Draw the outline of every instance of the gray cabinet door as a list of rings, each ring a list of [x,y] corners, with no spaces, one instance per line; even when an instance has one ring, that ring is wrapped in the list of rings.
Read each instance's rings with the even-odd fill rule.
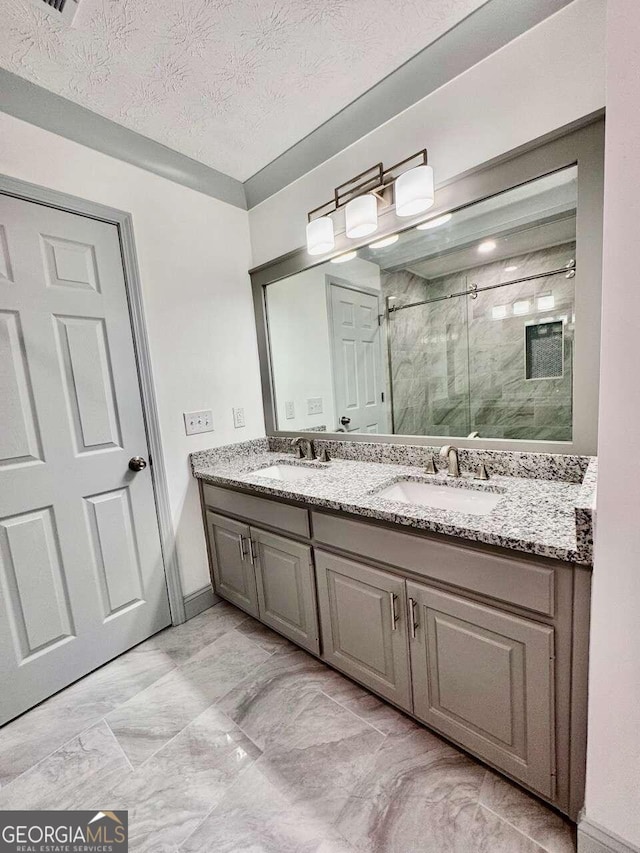
[[[303,647],[319,654],[319,640],[317,607],[311,547],[255,528],[250,529],[257,557],[255,565],[260,619],[265,623]]]
[[[411,710],[411,694],[409,668],[405,583],[394,575],[317,550],[315,554],[324,659],[399,706]]]
[[[409,599],[410,643],[415,715],[486,760],[548,797],[554,796],[554,633],[552,628],[409,581],[406,588]]]
[[[209,540],[212,564],[214,587],[218,594],[253,616],[258,617],[258,603],[255,574],[250,545],[250,531],[249,526],[207,511],[207,532]]]

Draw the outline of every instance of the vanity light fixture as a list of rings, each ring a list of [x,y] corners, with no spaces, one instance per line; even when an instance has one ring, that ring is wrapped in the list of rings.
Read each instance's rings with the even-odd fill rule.
[[[334,227],[334,223],[330,216],[323,216],[309,222],[306,227],[307,248],[310,255],[317,255],[324,254],[332,250],[335,246]]]
[[[396,215],[400,217],[407,217],[416,215],[429,209],[434,204],[435,198],[434,177],[433,168],[428,165],[419,165],[400,175],[395,182],[395,195]]]
[[[346,204],[345,215],[346,236],[352,239],[368,236],[376,231],[378,226],[378,201],[375,195],[371,194],[366,194],[357,197],[351,200]]]
[[[354,251],[350,251],[331,259],[331,263],[338,264],[346,262],[353,259],[357,256],[357,251],[353,250]]]
[[[314,255],[319,255],[332,250],[335,246],[334,229],[331,214],[345,206],[345,233],[349,239],[359,239],[374,233],[378,227],[378,210],[395,204],[396,216],[403,217],[415,215],[430,208],[435,201],[433,168],[428,164],[427,150],[423,149],[386,169],[379,163],[335,188],[332,199],[307,213],[308,222],[306,232],[308,253]]]
[[[497,245],[495,241],[490,239],[482,242],[478,246],[478,252],[485,254],[489,253],[495,250]]]
[[[441,216],[420,224],[416,226],[416,230],[427,230],[439,227],[449,222],[452,218],[452,213],[448,213]]]
[[[399,234],[394,234],[369,244],[369,248],[374,249],[380,249],[392,245],[397,242],[399,238]]]

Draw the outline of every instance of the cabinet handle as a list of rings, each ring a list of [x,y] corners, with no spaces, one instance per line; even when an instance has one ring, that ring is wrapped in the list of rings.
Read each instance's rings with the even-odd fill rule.
[[[410,597],[409,600],[409,616],[411,636],[412,640],[416,638],[416,632],[418,625],[416,619],[416,601]]]
[[[248,543],[249,541],[249,554],[251,565],[255,565],[257,558],[257,554],[254,550],[254,546],[255,544],[253,539],[249,537]]]
[[[393,631],[397,630],[398,616],[396,610],[396,605],[397,595],[392,592],[389,593],[390,599],[391,627]]]
[[[244,561],[245,557],[244,541],[244,537],[240,535],[238,538],[238,541],[240,557],[241,561]]]

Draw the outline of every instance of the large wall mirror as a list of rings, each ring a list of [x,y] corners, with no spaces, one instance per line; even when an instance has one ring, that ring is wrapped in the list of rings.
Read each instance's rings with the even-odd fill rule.
[[[592,348],[599,348],[599,271],[591,268],[598,260],[600,210],[586,210],[586,205],[599,206],[597,155],[570,158],[568,163],[537,163],[535,177],[525,169],[517,183],[517,157],[497,191],[447,210],[425,213],[422,220],[316,265],[270,281],[256,282],[259,320],[264,329],[262,372],[273,433],[325,432],[344,437],[410,437],[425,442],[452,438],[470,445],[594,452],[598,384],[584,370],[594,365]],[[482,182],[469,176],[461,181],[480,194]]]

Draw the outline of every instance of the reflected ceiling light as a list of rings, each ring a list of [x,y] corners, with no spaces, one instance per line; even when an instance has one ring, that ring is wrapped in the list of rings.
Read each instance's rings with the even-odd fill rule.
[[[368,245],[370,249],[378,249],[386,247],[392,245],[397,242],[399,238],[399,234],[395,234],[379,240]]]
[[[509,265],[505,267],[505,271],[507,272],[511,272],[516,271],[519,267],[516,265]]]
[[[500,305],[492,307],[492,319],[502,319],[506,318],[508,311],[506,305]]]
[[[334,223],[330,216],[323,216],[308,222],[306,229],[307,250],[310,255],[318,255],[327,253],[333,249],[335,245],[334,230]]]
[[[555,306],[555,301],[553,293],[550,293],[541,295],[537,298],[537,307],[539,311],[552,310]]]
[[[427,210],[433,205],[435,200],[434,177],[433,168],[428,165],[419,165],[400,175],[395,181],[395,198],[396,216],[405,217],[416,215]]]
[[[452,218],[452,213],[448,213],[441,216],[420,224],[421,225],[416,226],[416,230],[427,230],[439,227],[449,222]]]
[[[399,217],[413,216],[429,209],[435,201],[433,168],[428,163],[427,149],[423,149],[386,169],[380,162],[333,189],[332,199],[307,212],[307,251],[314,256],[332,251],[335,243],[332,214],[345,207],[345,233],[349,239],[361,239],[374,233],[378,228],[378,207],[388,208],[395,202],[395,214]],[[448,214],[422,227],[436,227],[452,217]]]
[[[375,232],[378,226],[378,213],[377,209],[378,201],[375,195],[371,194],[366,194],[353,199],[346,204],[345,213],[346,236],[352,239],[364,237]]]
[[[513,303],[513,311],[514,315],[523,315],[529,313],[530,309],[530,304],[529,300],[520,300]]]
[[[496,242],[493,240],[487,240],[478,245],[478,252],[485,254],[494,251],[496,248]]]
[[[331,263],[337,264],[346,262],[353,259],[357,256],[357,251],[354,250],[343,254],[335,258],[331,258]]]

